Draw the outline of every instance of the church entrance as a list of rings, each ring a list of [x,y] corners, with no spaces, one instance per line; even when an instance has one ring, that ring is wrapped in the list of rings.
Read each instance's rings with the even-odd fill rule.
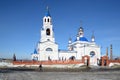
[[[89,66],[90,64],[90,57],[86,55],[87,56],[83,56],[82,60],[86,66]]]
[[[75,56],[72,56],[68,59],[72,60],[75,60]]]
[[[108,66],[108,56],[105,56],[101,57],[101,62],[102,66]]]

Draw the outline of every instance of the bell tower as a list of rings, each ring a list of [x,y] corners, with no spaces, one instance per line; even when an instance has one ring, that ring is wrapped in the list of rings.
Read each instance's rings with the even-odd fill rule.
[[[40,61],[45,60],[43,61],[48,60],[46,61],[51,60],[58,60],[58,45],[55,41],[54,33],[53,29],[52,20],[49,10],[49,8],[47,7],[45,15],[43,18],[43,25],[41,29],[41,36],[40,41],[38,47],[39,50],[38,55],[38,60]]]
[[[47,7],[45,15],[43,18],[43,26],[41,30],[41,38],[40,42],[51,41],[51,42],[55,42],[53,29],[52,20],[51,16],[49,12],[49,8]]]

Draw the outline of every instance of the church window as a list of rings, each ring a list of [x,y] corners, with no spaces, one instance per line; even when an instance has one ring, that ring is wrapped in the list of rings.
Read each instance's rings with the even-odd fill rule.
[[[49,23],[49,18],[48,21]]]
[[[50,55],[49,57],[48,55],[48,60],[51,61]]]
[[[95,52],[93,51],[91,51],[90,54],[91,57],[95,56]]]
[[[46,35],[50,35],[50,30],[49,27],[46,31]]]
[[[47,48],[46,51],[53,51],[51,48]]]
[[[45,21],[46,23],[46,19],[45,17]]]

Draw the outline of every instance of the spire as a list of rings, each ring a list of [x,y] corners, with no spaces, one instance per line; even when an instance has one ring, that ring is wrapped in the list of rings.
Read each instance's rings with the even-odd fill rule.
[[[49,7],[47,5],[46,9],[49,10]]]
[[[49,11],[49,7],[47,5],[46,10],[46,12],[44,17],[43,18],[43,25],[52,25],[52,19]]]
[[[71,52],[72,48],[71,45],[72,41],[71,37],[69,37],[68,46],[68,50],[70,50]]]
[[[77,34],[77,41],[79,41],[79,34]]]
[[[94,42],[95,42],[94,30],[92,33],[91,41]]]
[[[69,40],[68,44],[69,42],[69,44],[72,43],[72,40],[70,36]]]
[[[37,54],[37,50],[35,48],[34,50],[34,54]]]
[[[49,7],[47,5],[46,9],[46,13],[45,16],[48,17],[48,16],[51,17],[49,11]]]
[[[82,19],[80,22],[80,27],[82,27]]]
[[[80,25],[79,32],[78,33],[79,37],[83,37],[84,33],[84,29],[82,27],[82,21],[80,21]]]

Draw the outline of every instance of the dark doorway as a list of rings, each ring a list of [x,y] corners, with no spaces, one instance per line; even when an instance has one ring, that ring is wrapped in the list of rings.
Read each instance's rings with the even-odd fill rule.
[[[104,66],[107,66],[107,60],[104,60]]]
[[[89,66],[89,59],[87,59],[87,66]]]
[[[72,60],[75,60],[75,56],[72,56],[68,59]]]

